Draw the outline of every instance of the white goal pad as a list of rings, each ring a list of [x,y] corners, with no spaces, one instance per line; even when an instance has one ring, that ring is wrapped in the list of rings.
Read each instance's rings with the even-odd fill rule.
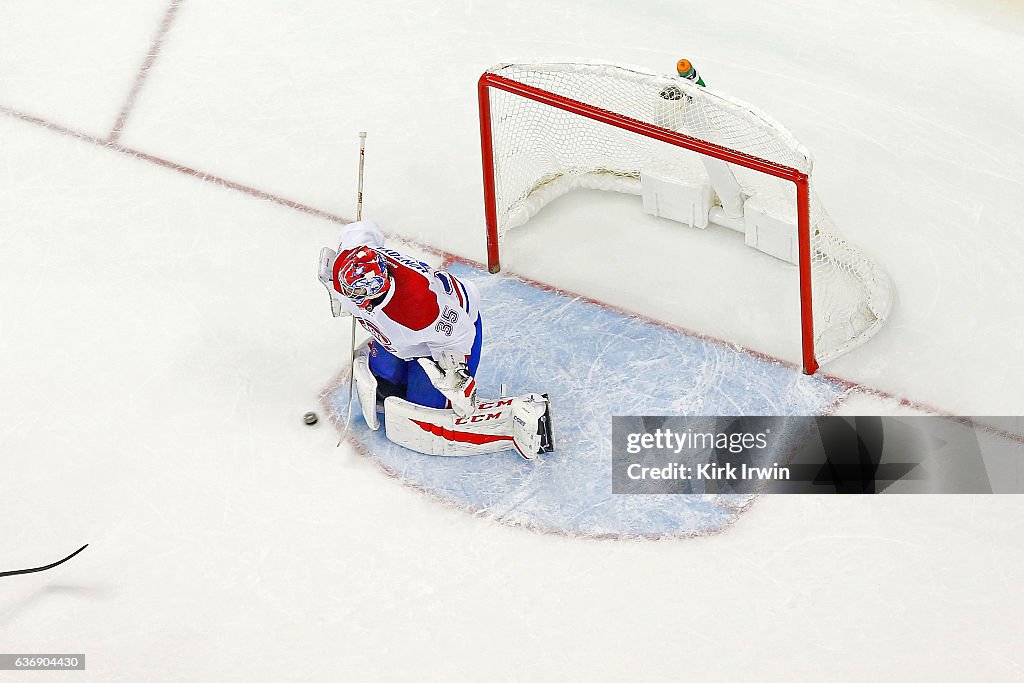
[[[369,340],[363,342],[357,350],[353,358],[353,380],[364,420],[371,430],[378,430],[380,425],[377,413],[377,382],[376,378],[369,369]]]
[[[450,409],[434,409],[415,404],[398,397],[388,397],[384,402],[386,435],[392,442],[414,451],[430,455],[447,456],[471,456],[514,449],[527,459],[534,459],[539,453],[553,450],[547,398],[539,394],[528,394],[524,396],[479,401],[476,411],[465,417],[459,417]]]
[[[711,185],[704,177],[676,177],[653,170],[643,170],[641,174],[641,190],[644,210],[648,214],[674,220],[696,228],[705,229],[709,223],[709,215],[715,204],[715,196]]]

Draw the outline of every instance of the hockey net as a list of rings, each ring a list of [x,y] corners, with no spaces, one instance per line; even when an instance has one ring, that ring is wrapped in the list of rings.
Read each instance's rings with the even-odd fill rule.
[[[508,230],[523,224],[547,203],[577,187],[641,194],[641,173],[655,169],[659,174],[699,182],[708,175],[708,157],[726,162],[740,189],[741,212],[749,205],[796,226],[798,238],[803,364],[805,373],[868,340],[884,323],[892,303],[891,285],[885,271],[841,237],[811,188],[812,156],[782,125],[750,105],[684,79],[606,64],[499,64],[480,78],[479,88],[489,267],[498,272],[500,244]]]

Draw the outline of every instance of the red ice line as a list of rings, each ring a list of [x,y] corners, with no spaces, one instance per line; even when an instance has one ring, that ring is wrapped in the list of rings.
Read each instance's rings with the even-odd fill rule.
[[[125,124],[130,113],[154,63],[162,48],[165,36],[169,31],[173,23],[182,0],[171,0],[151,46],[142,65],[138,71],[132,88],[107,139],[108,142],[115,143],[119,140]]]
[[[56,123],[0,105],[0,112],[57,133],[65,135],[176,171],[194,178],[235,190],[256,198],[269,201],[340,224],[344,224],[352,221],[335,214],[293,201],[251,186],[236,182],[132,148],[104,140],[83,132],[73,130]]]
[[[138,71],[132,88],[109,136],[104,140],[80,131],[71,129],[53,122],[0,104],[0,112],[31,124],[173,170],[183,174],[339,224],[350,223],[350,219],[255,188],[186,166],[118,143],[125,124],[150,71],[161,50],[165,38],[173,24],[183,0],[171,0],[145,59]],[[831,414],[843,403],[850,391],[856,390],[879,398],[898,402],[901,406],[946,417],[966,426],[980,429],[1015,442],[1024,444],[1024,435],[1007,431],[919,402],[819,371],[820,376],[837,384],[847,390],[826,409],[824,414]],[[541,289],[574,298],[736,351],[742,351],[757,358],[799,370],[799,365],[770,355],[741,347],[725,340],[649,317],[575,292],[560,289],[506,270],[506,273]],[[487,270],[484,264],[446,252],[414,240],[402,238],[406,243],[443,259],[444,263],[460,262],[482,270]]]

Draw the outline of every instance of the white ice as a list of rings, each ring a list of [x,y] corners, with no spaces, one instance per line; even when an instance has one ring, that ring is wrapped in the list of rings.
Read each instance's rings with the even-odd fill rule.
[[[893,319],[872,342],[824,369],[886,397],[856,396],[857,406],[984,415],[1024,413],[1024,286],[1020,285],[1024,163],[1024,14],[998,0],[833,3],[679,2],[306,2],[163,0],[79,3],[13,0],[0,5],[0,474],[0,570],[45,563],[89,541],[92,546],[65,568],[0,583],[0,651],[87,653],[87,680],[681,679],[1010,680],[1024,677],[1016,625],[1024,607],[1021,502],[1016,497],[762,498],[729,532],[690,542],[595,542],[528,533],[438,506],[342,447],[327,423],[310,430],[300,420],[343,368],[348,326],[331,318],[315,272],[316,254],[338,231],[329,218],[281,203],[287,199],[332,215],[352,218],[357,130],[368,129],[367,211],[392,232],[483,261],[475,80],[486,67],[503,60],[607,60],[667,71],[685,53],[715,87],[756,104],[786,124],[815,155],[817,192],[840,228],[890,272],[902,298]],[[506,263],[521,273],[667,322],[712,333],[734,305],[754,316],[746,346],[796,360],[794,299],[783,293],[752,304],[730,233],[690,233],[642,214],[637,198],[583,193],[560,200],[509,237]],[[621,248],[623,225],[666,264],[712,265],[698,297],[672,284],[655,293],[651,281],[608,278],[607,255]],[[173,17],[144,79],[137,77],[170,6]],[[102,145],[126,112],[116,148]]]

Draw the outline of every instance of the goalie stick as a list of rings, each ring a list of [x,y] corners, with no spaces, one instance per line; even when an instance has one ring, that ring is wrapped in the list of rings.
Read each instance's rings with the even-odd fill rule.
[[[85,544],[80,548],[64,558],[51,564],[39,567],[25,569],[0,572],[0,577],[4,577],[25,574],[40,572],[48,570],[58,566],[68,561],[83,551],[90,544]]]
[[[353,400],[354,369],[356,350],[356,318],[353,314],[351,318],[349,361],[350,359],[348,400],[347,407],[346,423],[335,447],[339,447],[347,434],[351,424]],[[356,220],[360,221],[362,216],[363,196],[363,187],[365,152],[365,141],[368,134],[364,131],[359,133],[360,142],[358,174]]]

